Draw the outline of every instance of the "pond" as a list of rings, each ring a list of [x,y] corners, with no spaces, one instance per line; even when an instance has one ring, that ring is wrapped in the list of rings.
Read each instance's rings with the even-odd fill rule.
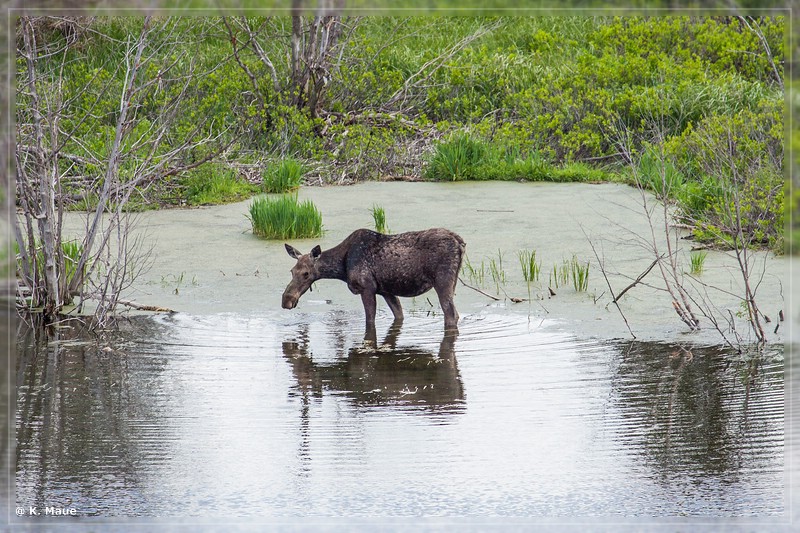
[[[656,284],[636,286],[613,308],[599,260],[616,292],[645,270],[652,259],[636,237],[648,231],[635,189],[614,185],[372,183],[349,187],[303,189],[322,211],[327,232],[323,239],[291,242],[302,251],[334,245],[355,228],[371,226],[370,207],[383,205],[392,232],[444,225],[464,237],[472,265],[502,262],[503,279],[464,280],[482,292],[459,285],[455,299],[461,318],[458,335],[445,335],[435,295],[402,300],[407,319],[395,326],[384,303],[379,304],[376,342],[365,342],[363,308],[342,282],[320,280],[293,311],[280,309],[280,296],[293,263],[279,242],[260,241],[248,233],[247,204],[142,214],[137,230],[147,235],[153,267],[124,296],[140,303],[170,307],[175,313],[133,314],[104,334],[84,332],[76,320],[48,332],[21,327],[15,368],[17,388],[16,503],[24,511],[20,523],[41,522],[46,508],[74,512],[82,520],[174,520],[181,524],[312,524],[351,519],[367,524],[413,524],[421,516],[435,524],[625,524],[667,518],[683,523],[729,518],[773,528],[787,517],[784,338],[792,338],[785,324],[763,354],[739,354],[723,344],[713,327],[689,334]],[[518,250],[536,250],[545,271],[573,256],[590,263],[590,283],[584,292],[563,284],[551,293],[547,277],[528,285],[521,275]],[[778,327],[788,263],[762,253],[760,297]],[[714,304],[735,309],[736,274],[727,255],[710,251],[703,276],[708,285],[725,286]]]

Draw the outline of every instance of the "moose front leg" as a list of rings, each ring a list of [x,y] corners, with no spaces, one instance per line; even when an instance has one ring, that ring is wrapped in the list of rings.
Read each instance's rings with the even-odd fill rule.
[[[368,341],[377,342],[375,323],[376,309],[376,296],[374,292],[365,291],[361,293],[362,302],[364,307],[366,322],[365,340]]]

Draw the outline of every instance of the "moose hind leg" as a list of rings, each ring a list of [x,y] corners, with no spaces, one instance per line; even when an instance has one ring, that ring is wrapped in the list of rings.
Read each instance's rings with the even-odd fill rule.
[[[394,316],[394,322],[402,322],[404,317],[402,307],[398,297],[393,295],[384,295],[384,298]]]
[[[440,305],[444,313],[445,321],[444,325],[446,330],[457,330],[457,324],[459,317],[453,301],[453,289],[448,283],[448,286],[440,289],[438,286],[435,288],[439,299]]]

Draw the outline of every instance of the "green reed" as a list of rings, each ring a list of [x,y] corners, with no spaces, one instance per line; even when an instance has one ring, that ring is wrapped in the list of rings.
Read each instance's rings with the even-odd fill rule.
[[[322,233],[322,215],[311,200],[299,201],[296,195],[286,194],[274,199],[263,197],[255,198],[250,206],[250,218],[254,234],[269,239],[283,239],[321,237]]]

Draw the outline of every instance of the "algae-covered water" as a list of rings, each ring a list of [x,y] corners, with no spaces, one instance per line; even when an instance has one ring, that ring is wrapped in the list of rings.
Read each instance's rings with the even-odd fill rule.
[[[172,314],[135,314],[105,335],[86,334],[75,324],[45,333],[21,329],[17,362],[16,503],[26,524],[48,518],[31,514],[53,506],[72,510],[84,520],[155,519],[168,523],[291,526],[359,524],[407,526],[424,517],[428,525],[584,527],[599,522],[610,528],[667,519],[679,524],[714,521],[755,524],[757,529],[783,527],[788,516],[784,340],[792,340],[791,321],[779,322],[790,289],[787,260],[756,253],[759,302],[769,318],[771,344],[761,356],[736,354],[709,324],[693,334],[679,320],[654,271],[613,307],[606,278],[617,293],[646,269],[654,257],[641,238],[651,232],[636,189],[615,185],[371,183],[348,187],[303,189],[323,213],[326,235],[320,239],[291,241],[300,251],[333,246],[358,227],[371,227],[371,206],[383,206],[391,232],[443,226],[463,236],[472,268],[486,268],[483,280],[463,274],[462,279],[484,293],[459,284],[455,301],[461,317],[458,336],[445,335],[435,293],[402,300],[407,319],[393,326],[390,311],[379,301],[376,344],[363,342],[364,319],[360,301],[339,281],[321,280],[290,312],[279,307],[292,263],[281,242],[259,240],[250,234],[246,203],[141,214],[137,229],[146,235],[152,266],[123,297],[175,310]],[[748,338],[736,294],[742,286],[732,257],[711,250],[699,279],[716,307],[731,316],[740,336]],[[588,289],[578,292],[569,284],[553,285],[548,272],[572,256],[590,265]],[[534,249],[543,266],[539,282],[525,283],[517,253]],[[680,240],[681,254],[687,261],[692,242]]]

